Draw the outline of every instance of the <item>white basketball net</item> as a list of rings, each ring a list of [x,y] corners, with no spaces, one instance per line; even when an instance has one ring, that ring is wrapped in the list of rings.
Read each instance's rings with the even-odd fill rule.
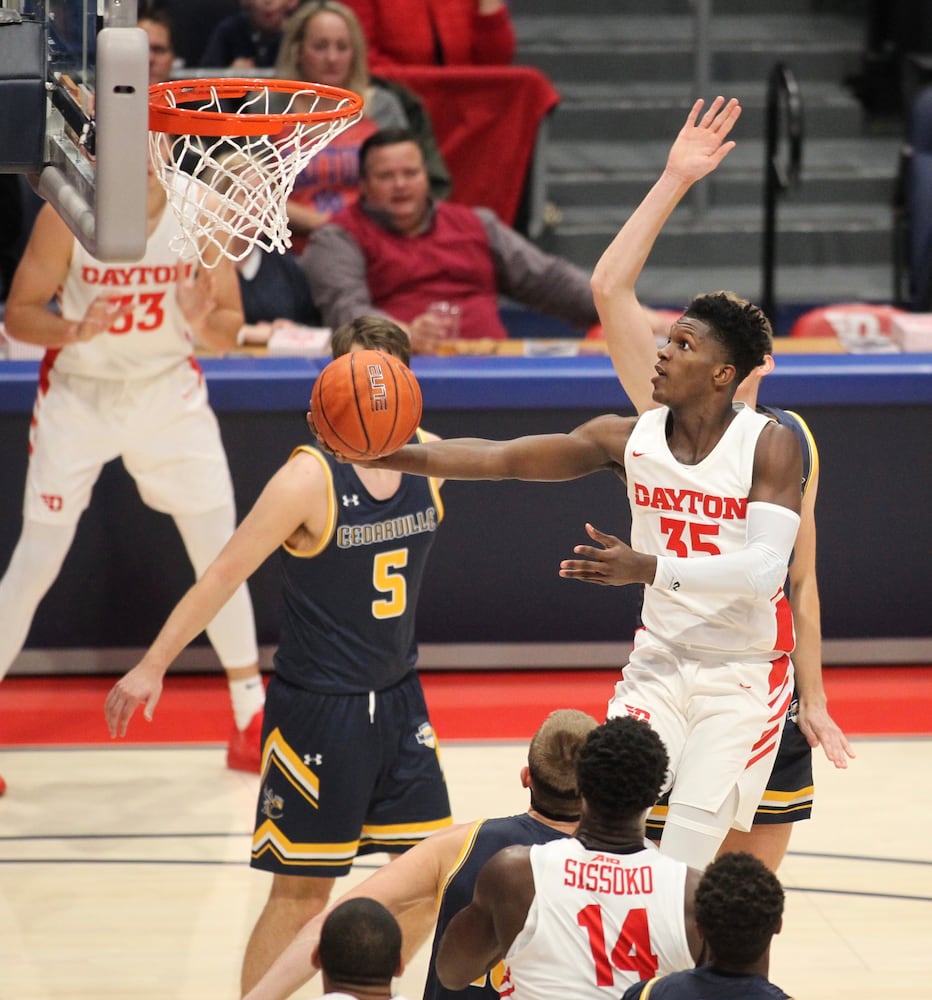
[[[184,234],[172,247],[185,257],[194,253],[205,267],[215,267],[223,256],[235,261],[245,258],[255,246],[284,253],[292,244],[285,205],[297,178],[314,155],[342,131],[359,121],[361,111],[346,116],[310,122],[296,119],[276,134],[223,136],[150,132],[150,157]],[[312,89],[283,93],[259,85],[234,113],[243,117],[253,114],[300,114],[336,110],[351,106],[349,101],[322,95]],[[209,99],[195,110],[227,113],[231,110],[212,86]],[[174,105],[174,93],[167,96]]]

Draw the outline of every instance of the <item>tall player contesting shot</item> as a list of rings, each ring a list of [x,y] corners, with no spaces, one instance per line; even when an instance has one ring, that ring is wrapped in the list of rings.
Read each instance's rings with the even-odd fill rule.
[[[375,465],[444,478],[562,481],[607,469],[626,482],[632,517],[631,547],[614,538],[607,547],[578,546],[576,558],[561,563],[561,576],[590,581],[611,574],[611,583],[644,585],[643,625],[609,706],[609,715],[633,714],[657,728],[670,755],[672,790],[661,849],[699,869],[706,867],[733,824],[747,830],[766,784],[792,694],[793,619],[782,589],[799,522],[802,457],[794,432],[733,400],[738,384],[773,351],[770,324],[758,308],[725,292],[698,295],[671,329],[669,342],[659,353],[652,385],[657,408],[633,418],[605,414],[567,433],[533,436],[509,441],[453,440],[403,448]],[[609,252],[629,262],[608,285],[617,323],[644,321],[634,284],[664,223],[688,186],[676,171],[665,170],[614,240]],[[669,155],[695,159],[694,180],[713,170],[735,145],[727,139],[741,112],[737,100],[716,99],[703,115],[701,101],[695,104]]]

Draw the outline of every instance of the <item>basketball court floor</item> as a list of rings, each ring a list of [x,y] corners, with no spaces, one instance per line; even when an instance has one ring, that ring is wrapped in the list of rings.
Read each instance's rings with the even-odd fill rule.
[[[0,770],[11,784],[0,804],[0,996],[4,1000],[130,1000],[208,1000],[237,997],[240,956],[267,893],[268,875],[249,870],[247,862],[258,777],[225,770],[223,745],[117,745],[0,747]],[[847,772],[836,771],[816,754],[817,817],[798,826],[780,875],[788,893],[785,925],[773,948],[772,978],[794,997],[824,1000],[873,1000],[889,990],[902,1000],[926,1000],[932,993],[932,858],[928,830],[932,812],[927,789],[932,753],[932,737],[865,737],[854,740],[857,758]],[[523,811],[528,802],[518,780],[528,741],[446,741],[442,750],[456,820]],[[426,965],[425,947],[396,986],[413,1000],[420,996]],[[359,880],[385,859],[380,856],[356,867],[345,884]],[[322,993],[316,980],[296,996],[313,997]]]

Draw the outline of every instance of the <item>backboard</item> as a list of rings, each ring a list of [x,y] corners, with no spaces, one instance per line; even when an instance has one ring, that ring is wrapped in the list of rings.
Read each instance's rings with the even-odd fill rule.
[[[144,255],[146,239],[148,112],[148,38],[136,25],[137,0],[0,0],[0,171],[27,173],[37,192],[52,204],[87,250],[102,261],[135,261]]]

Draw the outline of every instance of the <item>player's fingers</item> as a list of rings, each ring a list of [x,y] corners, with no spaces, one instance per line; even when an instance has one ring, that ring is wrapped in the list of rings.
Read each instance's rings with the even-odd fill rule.
[[[699,123],[700,127],[707,128],[711,126],[719,110],[725,102],[723,96],[716,96],[705,113],[702,117]]]
[[[146,703],[143,715],[147,721],[151,722],[157,705],[160,699],[161,690],[157,690],[151,694]]]
[[[585,528],[586,532],[595,540],[599,542],[606,547],[619,541],[617,537],[603,532],[590,523],[586,523]]]
[[[694,125],[703,106],[704,100],[700,98],[696,100],[687,117],[685,125],[688,127]]]
[[[604,554],[605,550],[583,545],[578,545],[573,548],[574,553],[596,563],[600,563]]]

